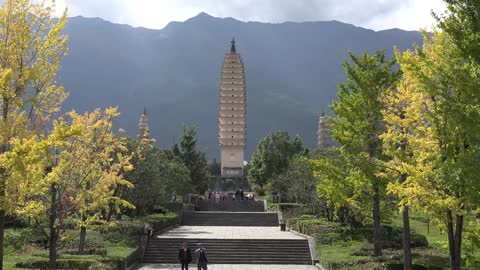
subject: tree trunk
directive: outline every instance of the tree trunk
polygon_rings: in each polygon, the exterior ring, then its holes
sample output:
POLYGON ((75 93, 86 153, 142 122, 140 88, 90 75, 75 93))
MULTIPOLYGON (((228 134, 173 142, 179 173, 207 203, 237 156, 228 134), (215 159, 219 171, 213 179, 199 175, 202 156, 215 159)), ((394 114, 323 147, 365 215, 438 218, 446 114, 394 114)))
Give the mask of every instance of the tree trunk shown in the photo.
POLYGON ((427 232, 428 236, 430 232, 430 219, 428 215, 427 217, 427 232))
POLYGON ((3 257, 4 251, 3 253, 4 241, 4 227, 5 223, 6 213, 4 210, 0 210, 0 270, 4 269, 3 268, 3 257))
POLYGON ((78 252, 81 255, 85 254, 84 253, 85 244, 86 232, 86 228, 85 226, 81 226, 80 233, 79 249, 78 252))
POLYGON ((461 268, 461 244, 462 240, 463 222, 463 216, 456 216, 456 223, 455 230, 456 230, 454 238, 455 256, 456 261, 455 259, 454 269, 456 270, 460 270, 461 268))
POLYGON ((410 224, 409 219, 409 208, 408 206, 404 206, 403 215, 403 236, 404 266, 404 270, 412 270, 412 263, 411 244, 410 224))
POLYGON ((453 221, 452 213, 449 209, 447 212, 447 231, 449 248, 450 262, 450 269, 453 270, 460 270, 459 268, 457 269, 456 267, 457 263, 456 254, 457 254, 456 250, 455 239, 453 221))
MULTIPOLYGON (((0 270, 3 270, 3 263, 4 251, 3 253, 4 245, 4 238, 5 226, 6 212, 2 205, 0 208, 0 270)), ((6 193, 6 169, 0 165, 0 200, 4 200, 6 193)), ((3 103, 1 119, 3 124, 7 124, 6 126, 8 131, 8 126, 7 122, 9 109, 9 100, 4 96, 2 103, 3 103)), ((0 154, 5 153, 8 149, 8 144, 9 138, 7 137, 5 141, 3 141, 0 147, 0 154)))
MULTIPOLYGON (((409 217, 409 207, 406 205, 404 205, 404 209, 402 213, 403 217, 403 249, 404 255, 403 253, 404 261, 404 270, 412 270, 413 266, 412 265, 411 242, 411 235, 409 217)), ((400 183, 404 183, 407 179, 407 175, 405 174, 401 174, 400 177, 399 181, 400 183)), ((402 149, 404 150, 405 148, 405 144, 404 143, 402 149)))
MULTIPOLYGON (((3 268, 3 259, 4 251, 3 253, 4 245, 4 233, 5 225, 6 213, 4 209, 1 209, 4 207, 0 208, 0 270, 4 269, 3 268)), ((5 169, 1 167, 0 168, 0 198, 5 198, 5 169)), ((2 147, 2 152, 4 148, 2 147)))
POLYGON ((380 204, 379 189, 377 185, 374 185, 373 190, 374 195, 373 196, 373 236, 374 252, 374 256, 381 256, 382 254, 381 243, 381 230, 380 209, 380 204))
POLYGON ((56 228, 55 224, 57 217, 57 203, 56 199, 57 195, 57 190, 55 184, 52 184, 50 189, 51 195, 51 204, 49 216, 49 226, 50 230, 49 243, 49 269, 56 269, 56 262, 57 252, 56 248, 57 240, 58 229, 56 228))

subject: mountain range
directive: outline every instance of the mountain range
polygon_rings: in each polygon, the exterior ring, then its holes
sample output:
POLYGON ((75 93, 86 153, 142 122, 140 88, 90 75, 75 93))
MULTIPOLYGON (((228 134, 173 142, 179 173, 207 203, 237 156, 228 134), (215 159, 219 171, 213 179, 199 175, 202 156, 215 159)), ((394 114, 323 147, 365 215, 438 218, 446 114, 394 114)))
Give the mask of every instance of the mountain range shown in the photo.
POLYGON ((209 158, 219 158, 218 135, 218 102, 220 73, 224 55, 230 49, 230 40, 235 37, 237 49, 245 62, 248 101, 247 128, 248 136, 247 157, 254 151, 258 140, 274 130, 288 130, 291 135, 299 134, 307 147, 315 147, 318 115, 322 110, 329 112, 328 105, 337 93, 336 83, 344 81, 343 61, 348 57, 348 50, 356 54, 385 48, 391 57, 395 45, 401 50, 411 48, 414 43, 421 44, 422 36, 419 32, 396 29, 375 31, 336 21, 305 22, 299 23, 288 22, 276 24, 255 22, 244 22, 231 18, 215 18, 203 12, 183 22, 171 22, 165 28, 158 30, 132 27, 128 25, 116 24, 97 18, 71 17, 65 31, 69 36, 69 54, 64 58, 58 77, 59 82, 71 93, 64 105, 64 110, 75 109, 80 112, 117 105, 122 114, 115 122, 116 127, 125 129, 132 137, 136 136, 138 120, 145 107, 149 118, 150 136, 156 139, 159 146, 169 147, 180 138, 183 124, 198 126, 199 146, 207 152, 209 158))

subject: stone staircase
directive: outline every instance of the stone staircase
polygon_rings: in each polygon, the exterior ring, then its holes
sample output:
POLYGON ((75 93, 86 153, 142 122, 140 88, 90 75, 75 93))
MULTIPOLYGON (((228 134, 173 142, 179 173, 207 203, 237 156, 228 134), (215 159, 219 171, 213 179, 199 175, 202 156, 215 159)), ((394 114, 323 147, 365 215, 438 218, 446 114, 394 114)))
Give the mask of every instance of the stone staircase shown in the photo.
POLYGON ((197 206, 200 211, 215 211, 238 212, 264 212, 265 210, 264 201, 242 201, 238 200, 234 201, 230 200, 222 200, 217 202, 209 200, 201 200, 197 202, 197 206))
POLYGON ((278 217, 278 213, 258 212, 226 212, 204 211, 189 211, 183 213, 182 221, 181 225, 190 226, 279 226, 278 217))
POLYGON ((202 211, 183 211, 182 225, 178 230, 173 229, 171 234, 166 233, 162 236, 149 239, 143 258, 143 263, 177 264, 177 253, 183 242, 188 243, 193 255, 198 243, 202 243, 206 250, 210 264, 249 264, 258 265, 262 264, 309 265, 313 263, 308 239, 297 236, 292 236, 290 232, 280 232, 278 213, 264 212, 263 202, 222 201, 217 203, 209 201, 200 201, 197 205, 202 211), (255 233, 249 235, 253 229, 249 227, 256 227, 253 231, 261 231, 267 233, 255 233), (190 227, 188 226, 213 226, 213 228, 190 227), (230 226, 221 229, 215 226, 230 226), (238 235, 239 237, 234 238, 227 235, 238 235), (226 234, 224 229, 233 231, 226 234))
POLYGON ((286 240, 280 239, 196 239, 174 238, 155 238, 150 240, 144 258, 143 263, 152 263, 173 264, 178 263, 177 258, 177 253, 183 242, 187 242, 192 252, 192 257, 194 257, 194 251, 198 243, 202 243, 206 249, 208 258, 210 264, 294 264, 311 265, 312 261, 307 239, 290 239, 286 240))

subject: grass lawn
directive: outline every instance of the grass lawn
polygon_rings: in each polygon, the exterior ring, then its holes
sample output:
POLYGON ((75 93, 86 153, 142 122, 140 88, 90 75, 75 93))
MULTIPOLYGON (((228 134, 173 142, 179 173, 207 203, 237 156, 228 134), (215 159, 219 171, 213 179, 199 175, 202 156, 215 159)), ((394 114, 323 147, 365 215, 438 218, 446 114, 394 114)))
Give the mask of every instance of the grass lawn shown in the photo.
MULTIPOLYGON (((337 230, 337 233, 330 232, 322 235, 320 226, 317 235, 317 249, 320 254, 320 262, 326 269, 345 270, 358 270, 385 269, 385 266, 391 263, 401 263, 402 253, 401 248, 392 248, 383 250, 383 256, 379 258, 372 257, 373 253, 373 245, 364 237, 360 237, 354 230, 345 237, 341 229, 337 230), (335 235, 329 240, 325 241, 325 237, 330 237, 327 235, 335 235), (338 233, 344 236, 339 237, 338 233)), ((446 235, 441 233, 440 229, 434 224, 430 224, 429 234, 427 228, 427 218, 418 213, 412 213, 411 220, 411 225, 412 231, 425 236, 429 243, 429 247, 423 247, 413 248, 412 252, 414 259, 414 264, 430 267, 437 267, 432 269, 448 269, 449 261, 447 254, 443 248, 446 240, 446 235)), ((399 214, 392 221, 391 226, 402 228, 402 218, 399 214)), ((332 223, 329 223, 329 229, 323 231, 331 230, 332 223)), ((349 230, 349 228, 343 228, 343 230, 349 230)))
MULTIPOLYGON (((98 261, 109 257, 114 258, 126 258, 136 250, 136 241, 129 243, 128 241, 112 242, 107 239, 108 235, 105 237, 101 236, 98 232, 92 231, 87 231, 87 237, 90 233, 93 236, 87 239, 87 243, 92 238, 96 238, 95 243, 102 242, 102 247, 98 246, 98 249, 104 249, 108 253, 105 255, 76 255, 64 254, 59 258, 66 259, 91 260, 98 261)), ((4 258, 4 269, 22 269, 14 266, 15 264, 21 261, 35 261, 48 258, 48 250, 39 245, 27 244, 19 249, 15 250, 11 248, 7 248, 7 253, 4 258)), ((76 230, 69 230, 65 234, 78 233, 76 230)), ((11 234, 16 231, 8 228, 7 233, 11 234)))
MULTIPOLYGON (((441 250, 446 252, 448 250, 444 250, 444 247, 447 243, 447 236, 444 232, 443 234, 437 225, 432 222, 433 221, 428 222, 428 218, 422 213, 416 212, 411 211, 410 216, 410 222, 411 230, 420 234, 426 236, 430 246, 434 247, 436 249, 441 250), (430 223, 430 226, 427 224, 430 223)), ((399 227, 402 227, 402 216, 399 214, 392 219, 392 224, 399 227)))

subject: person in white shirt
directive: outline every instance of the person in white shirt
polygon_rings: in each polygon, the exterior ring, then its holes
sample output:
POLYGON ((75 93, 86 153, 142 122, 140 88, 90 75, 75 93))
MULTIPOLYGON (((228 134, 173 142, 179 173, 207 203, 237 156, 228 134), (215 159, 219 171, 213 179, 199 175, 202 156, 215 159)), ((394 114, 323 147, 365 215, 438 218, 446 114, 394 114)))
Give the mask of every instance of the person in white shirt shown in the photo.
POLYGON ((195 254, 198 270, 207 270, 208 268, 207 263, 208 265, 208 261, 205 248, 203 246, 200 242, 198 245, 197 251, 196 249, 195 254))

